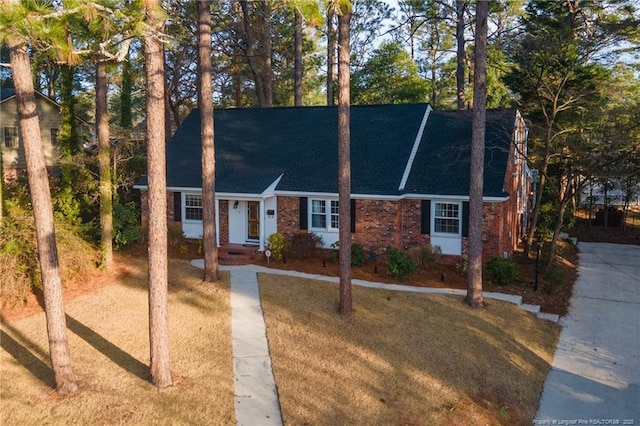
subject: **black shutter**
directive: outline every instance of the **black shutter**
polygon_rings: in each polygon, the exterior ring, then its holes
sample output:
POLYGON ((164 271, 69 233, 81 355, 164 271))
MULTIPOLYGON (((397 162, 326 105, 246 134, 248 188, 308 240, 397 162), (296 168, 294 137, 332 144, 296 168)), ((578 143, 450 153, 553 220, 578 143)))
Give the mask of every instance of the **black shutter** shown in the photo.
POLYGON ((302 230, 308 230, 308 197, 299 197, 299 228, 302 230))
POLYGON ((421 234, 430 234, 431 209, 431 200, 421 200, 421 234))
POLYGON ((469 227, 469 202, 464 201, 466 202, 463 202, 462 215, 462 236, 464 237, 468 237, 469 227))
POLYGON ((182 196, 181 192, 175 192, 173 193, 174 197, 174 220, 177 221, 182 221, 181 212, 182 196))
POLYGON ((350 203, 350 213, 351 229, 351 233, 355 233, 356 231, 356 200, 351 198, 350 203))

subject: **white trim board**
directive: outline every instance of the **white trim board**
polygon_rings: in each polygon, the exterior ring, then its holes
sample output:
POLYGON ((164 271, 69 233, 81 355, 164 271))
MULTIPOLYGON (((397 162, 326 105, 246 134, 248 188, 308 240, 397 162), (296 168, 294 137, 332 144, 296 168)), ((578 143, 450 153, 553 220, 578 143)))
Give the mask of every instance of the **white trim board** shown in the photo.
POLYGON ((405 188, 409 175, 411 171, 414 160, 421 141, 428 118, 432 109, 430 105, 428 105, 424 115, 421 123, 408 160, 398 190, 402 192, 405 188))

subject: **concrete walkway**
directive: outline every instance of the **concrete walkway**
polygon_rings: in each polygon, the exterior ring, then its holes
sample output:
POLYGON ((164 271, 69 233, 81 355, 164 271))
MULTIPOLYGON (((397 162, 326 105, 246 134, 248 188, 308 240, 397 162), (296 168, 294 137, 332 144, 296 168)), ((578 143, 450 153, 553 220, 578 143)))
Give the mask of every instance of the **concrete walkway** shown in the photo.
POLYGON ((546 380, 535 424, 640 424, 640 246, 580 242, 579 247, 579 277, 574 287, 569 314, 559 321, 563 328, 551 370, 546 380))
POLYGON ((274 379, 269 351, 257 277, 257 273, 237 268, 231 271, 232 344, 233 348, 235 406, 237 424, 246 426, 255 425, 283 425, 276 384, 274 379))

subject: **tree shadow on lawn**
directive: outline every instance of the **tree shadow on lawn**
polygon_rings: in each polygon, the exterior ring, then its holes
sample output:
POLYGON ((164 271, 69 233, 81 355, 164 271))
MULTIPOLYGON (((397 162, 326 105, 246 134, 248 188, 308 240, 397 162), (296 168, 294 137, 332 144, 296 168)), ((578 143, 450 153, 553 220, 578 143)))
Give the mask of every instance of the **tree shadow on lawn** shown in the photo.
POLYGON ((138 378, 148 381, 150 379, 149 370, 149 366, 140 361, 82 323, 66 313, 67 328, 84 340, 93 347, 108 358, 117 365, 138 378))
POLYGON ((45 358, 49 355, 44 353, 38 346, 18 330, 7 323, 2 323, 3 327, 7 329, 7 331, 0 329, 0 347, 13 357, 15 361, 24 367, 35 377, 48 387, 55 388, 55 381, 53 371, 49 364, 42 361, 40 357, 45 358))
POLYGON ((487 419, 514 424, 531 421, 550 363, 539 355, 542 336, 551 332, 553 325, 544 325, 533 317, 529 319, 516 308, 491 300, 483 310, 469 309, 460 298, 426 295, 411 295, 401 292, 354 288, 355 312, 351 319, 340 318, 336 313, 338 289, 334 283, 314 284, 306 280, 288 297, 277 297, 278 289, 291 283, 268 282, 261 274, 260 285, 267 321, 270 349, 275 361, 274 370, 284 405, 283 415, 293 408, 298 413, 307 412, 312 418, 289 418, 293 423, 326 419, 349 422, 358 418, 352 404, 365 404, 370 416, 369 421, 382 421, 374 412, 387 417, 390 409, 407 422, 425 422, 425 412, 450 411, 443 419, 467 421, 487 419), (510 329, 510 322, 519 317, 524 316, 523 322, 533 331, 531 348, 523 339, 529 337, 510 329), (275 348, 276 333, 286 332, 292 325, 303 327, 288 340, 283 340, 284 347, 275 348), (444 401, 434 388, 441 388, 440 394, 458 394, 452 401, 444 401), (465 414, 475 405, 481 417, 465 414), (283 376, 294 377, 285 384, 277 380, 283 376), (299 390, 291 393, 292 383, 301 383, 299 390), (313 382, 308 376, 319 371, 313 382), (351 365, 347 372, 342 370, 342 365, 351 365), (358 403, 354 402, 353 395, 359 395, 358 403), (440 405, 424 407, 435 402, 440 405))

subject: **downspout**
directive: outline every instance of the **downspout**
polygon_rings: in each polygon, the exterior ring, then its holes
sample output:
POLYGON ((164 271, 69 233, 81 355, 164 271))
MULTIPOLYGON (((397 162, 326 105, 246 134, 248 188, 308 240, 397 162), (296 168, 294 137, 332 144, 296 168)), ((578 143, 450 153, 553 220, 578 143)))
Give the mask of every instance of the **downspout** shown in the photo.
POLYGON ((217 247, 220 247, 220 225, 219 216, 220 218, 219 209, 219 201, 216 197, 215 200, 214 208, 215 212, 215 217, 216 237, 216 243, 217 247))

